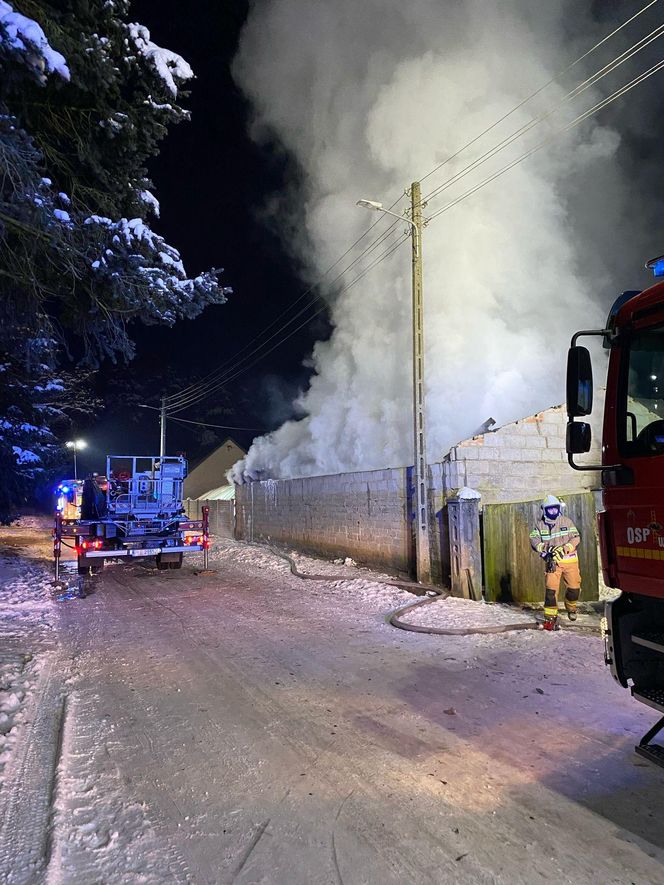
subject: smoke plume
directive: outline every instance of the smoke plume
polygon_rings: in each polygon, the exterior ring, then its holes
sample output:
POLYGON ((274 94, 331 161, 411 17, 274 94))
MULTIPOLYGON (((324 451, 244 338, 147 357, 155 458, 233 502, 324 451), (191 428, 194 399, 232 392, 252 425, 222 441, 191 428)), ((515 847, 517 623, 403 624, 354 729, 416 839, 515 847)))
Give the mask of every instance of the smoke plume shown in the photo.
MULTIPOLYGON (((501 117, 612 29, 616 22, 597 22, 576 0, 505 0, 499 4, 476 0, 260 0, 252 6, 235 63, 235 76, 254 108, 253 136, 267 146, 276 141, 290 152, 303 172, 293 192, 270 202, 286 245, 314 281, 374 221, 380 221, 371 236, 386 230, 392 221, 355 207, 362 196, 389 205, 410 186, 501 117)), ((424 231, 427 444, 429 461, 440 460, 451 444, 468 436, 491 415, 501 424, 562 401, 564 358, 572 331, 602 324, 613 295, 641 280, 626 272, 637 250, 638 231, 624 223, 628 194, 618 160, 620 103, 552 143, 432 221, 424 231)), ((312 358, 316 373, 294 406, 303 417, 256 441, 234 477, 284 477, 412 464, 412 410, 410 248, 406 242, 347 291, 339 283, 320 293, 330 301, 334 330, 330 340, 316 344, 312 358)), ((567 74, 422 183, 425 195, 521 126, 559 103, 566 92, 649 30, 644 21, 567 74)), ((544 138, 644 68, 625 67, 539 125, 509 149, 431 200, 423 211, 426 218, 544 138)), ((383 246, 359 263, 340 283, 349 281, 381 253, 383 246)), ((401 213, 409 207, 405 197, 394 208, 401 213)), ((390 245, 408 228, 399 224, 390 245)))

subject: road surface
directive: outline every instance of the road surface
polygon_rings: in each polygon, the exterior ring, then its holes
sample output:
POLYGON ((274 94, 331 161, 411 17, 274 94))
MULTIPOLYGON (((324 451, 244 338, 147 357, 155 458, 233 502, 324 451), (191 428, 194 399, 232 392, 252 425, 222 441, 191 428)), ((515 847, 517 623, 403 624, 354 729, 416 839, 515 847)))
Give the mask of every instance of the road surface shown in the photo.
MULTIPOLYGON (((0 881, 61 883, 174 882, 298 885, 390 885, 394 883, 620 883, 664 882, 664 827, 660 813, 664 774, 633 754, 633 744, 655 718, 613 683, 603 665, 600 639, 561 632, 447 638, 399 632, 385 624, 385 616, 406 594, 367 581, 316 583, 298 580, 269 552, 230 542, 213 558, 211 575, 153 570, 139 565, 107 567, 88 598, 57 601, 44 583, 26 611, 19 644, 41 662, 25 685, 24 710, 7 753, 1 800, 17 825, 0 825, 0 881)), ((16 595, 26 568, 34 570, 26 586, 41 581, 35 566, 15 557, 6 564, 16 595)))

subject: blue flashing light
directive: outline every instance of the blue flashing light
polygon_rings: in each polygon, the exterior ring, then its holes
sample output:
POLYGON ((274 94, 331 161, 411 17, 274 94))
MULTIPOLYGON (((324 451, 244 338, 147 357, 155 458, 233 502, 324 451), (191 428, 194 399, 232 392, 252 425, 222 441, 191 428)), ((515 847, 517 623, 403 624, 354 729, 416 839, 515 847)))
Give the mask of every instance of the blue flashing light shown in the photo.
POLYGON ((59 490, 63 493, 68 493, 70 490, 68 486, 61 486, 59 490))
POLYGON ((660 277, 664 276, 664 255, 657 257, 650 260, 646 263, 646 268, 652 270, 655 277, 660 277))

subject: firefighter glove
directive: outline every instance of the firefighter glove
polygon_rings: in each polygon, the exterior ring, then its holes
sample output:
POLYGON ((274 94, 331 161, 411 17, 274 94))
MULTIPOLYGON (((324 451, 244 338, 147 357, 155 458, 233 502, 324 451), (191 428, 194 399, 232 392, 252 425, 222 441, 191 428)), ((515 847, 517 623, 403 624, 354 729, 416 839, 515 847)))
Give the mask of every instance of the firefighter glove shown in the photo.
POLYGON ((560 562, 564 558, 565 554, 565 547, 558 546, 553 549, 553 557, 556 562, 560 562))

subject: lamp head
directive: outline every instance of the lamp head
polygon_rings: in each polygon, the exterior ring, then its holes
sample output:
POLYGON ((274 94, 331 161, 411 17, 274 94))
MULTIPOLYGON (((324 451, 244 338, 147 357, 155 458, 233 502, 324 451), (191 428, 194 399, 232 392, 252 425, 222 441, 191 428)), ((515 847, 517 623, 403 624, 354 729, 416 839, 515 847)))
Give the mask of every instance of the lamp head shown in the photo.
POLYGON ((356 205, 360 207, 376 211, 383 211, 383 203, 366 199, 359 199, 356 205))

